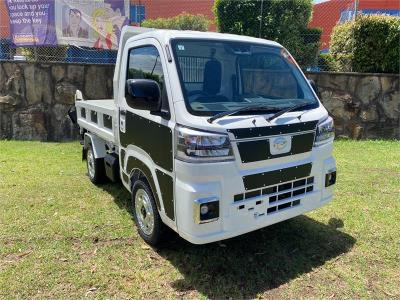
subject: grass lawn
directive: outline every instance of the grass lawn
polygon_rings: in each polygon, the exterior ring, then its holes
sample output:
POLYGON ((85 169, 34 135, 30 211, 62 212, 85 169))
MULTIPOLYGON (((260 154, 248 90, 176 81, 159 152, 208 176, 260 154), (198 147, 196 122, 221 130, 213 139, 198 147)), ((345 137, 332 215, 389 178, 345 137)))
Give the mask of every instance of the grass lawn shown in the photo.
POLYGON ((52 143, 0 141, 0 299, 31 298, 152 298, 284 298, 329 298, 338 299, 347 298, 400 299, 400 142, 378 141, 336 141, 335 154, 338 165, 338 179, 335 199, 331 204, 309 214, 239 237, 218 243, 201 246, 192 245, 174 236, 164 249, 156 250, 149 247, 139 238, 128 209, 129 194, 119 185, 93 186, 88 179, 78 143, 52 143))

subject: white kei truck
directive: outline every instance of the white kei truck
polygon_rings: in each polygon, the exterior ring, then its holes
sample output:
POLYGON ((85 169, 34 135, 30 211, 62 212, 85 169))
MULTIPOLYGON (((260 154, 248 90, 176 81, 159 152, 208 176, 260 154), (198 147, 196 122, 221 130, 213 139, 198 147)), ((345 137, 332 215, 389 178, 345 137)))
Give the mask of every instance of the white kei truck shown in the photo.
POLYGON ((308 81, 289 52, 278 43, 258 38, 219 33, 146 29, 128 26, 122 29, 113 82, 114 98, 109 100, 84 100, 80 91, 76 92, 75 107, 69 114, 79 125, 83 148, 83 158, 87 160, 88 177, 96 184, 108 179, 114 182, 121 180, 123 185, 131 194, 134 221, 141 237, 151 246, 163 241, 168 226, 191 243, 203 244, 238 236, 289 219, 320 207, 331 201, 336 177, 336 164, 332 155, 334 134, 333 121, 319 100, 312 81, 308 81))

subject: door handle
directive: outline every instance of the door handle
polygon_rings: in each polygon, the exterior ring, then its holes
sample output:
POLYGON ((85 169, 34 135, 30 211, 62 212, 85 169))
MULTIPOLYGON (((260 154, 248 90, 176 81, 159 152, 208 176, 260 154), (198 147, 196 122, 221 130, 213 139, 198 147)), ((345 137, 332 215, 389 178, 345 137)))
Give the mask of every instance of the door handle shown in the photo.
POLYGON ((120 110, 120 118, 119 116, 120 123, 119 121, 120 132, 125 133, 126 131, 126 110, 120 110))

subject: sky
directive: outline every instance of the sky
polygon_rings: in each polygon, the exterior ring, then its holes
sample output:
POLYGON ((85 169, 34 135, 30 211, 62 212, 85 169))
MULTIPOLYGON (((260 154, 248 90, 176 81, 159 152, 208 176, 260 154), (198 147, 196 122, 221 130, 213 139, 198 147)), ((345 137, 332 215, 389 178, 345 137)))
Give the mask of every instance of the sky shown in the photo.
POLYGON ((331 0, 313 0, 313 1, 316 5, 318 3, 330 1, 331 0))

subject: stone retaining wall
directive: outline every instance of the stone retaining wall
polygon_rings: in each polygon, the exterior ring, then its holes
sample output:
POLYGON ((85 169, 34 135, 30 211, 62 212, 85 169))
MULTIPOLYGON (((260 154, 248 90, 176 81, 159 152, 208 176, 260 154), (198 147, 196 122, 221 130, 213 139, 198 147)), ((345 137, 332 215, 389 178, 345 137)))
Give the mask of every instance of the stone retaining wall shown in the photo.
POLYGON ((307 77, 314 80, 317 84, 322 102, 335 120, 336 132, 337 136, 348 137, 355 139, 400 139, 400 93, 399 89, 400 75, 388 74, 337 73, 325 72, 319 73, 308 73, 307 77))
MULTIPOLYGON (((77 131, 66 115, 69 108, 73 103, 75 90, 80 89, 86 99, 99 99, 112 97, 112 81, 114 65, 99 65, 48 63, 0 62, 0 139, 38 140, 45 141, 60 141, 76 139, 77 131)), ((345 73, 327 73, 308 73, 307 76, 315 81, 320 91, 322 102, 334 117, 336 124, 337 135, 358 139, 363 138, 381 138, 400 139, 400 100, 399 87, 400 75, 394 75, 345 73)))
POLYGON ((5 62, 0 62, 0 139, 36 140, 47 141, 62 141, 76 139, 78 131, 67 116, 67 111, 74 102, 74 96, 76 89, 80 89, 86 99, 112 98, 112 81, 114 65, 97 65, 49 63, 5 62))

